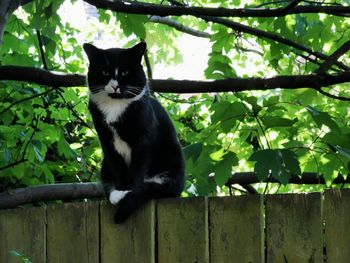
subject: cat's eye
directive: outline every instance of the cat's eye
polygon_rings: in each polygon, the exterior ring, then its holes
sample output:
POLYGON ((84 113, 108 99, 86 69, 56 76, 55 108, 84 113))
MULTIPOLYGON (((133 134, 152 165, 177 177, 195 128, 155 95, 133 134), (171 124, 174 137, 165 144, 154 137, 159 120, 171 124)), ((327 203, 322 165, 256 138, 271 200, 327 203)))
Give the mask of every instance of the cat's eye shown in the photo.
POLYGON ((102 75, 107 76, 109 76, 109 72, 106 70, 102 70, 102 75))
POLYGON ((127 71, 122 71, 121 73, 121 77, 122 75, 123 77, 129 74, 129 72, 127 71))

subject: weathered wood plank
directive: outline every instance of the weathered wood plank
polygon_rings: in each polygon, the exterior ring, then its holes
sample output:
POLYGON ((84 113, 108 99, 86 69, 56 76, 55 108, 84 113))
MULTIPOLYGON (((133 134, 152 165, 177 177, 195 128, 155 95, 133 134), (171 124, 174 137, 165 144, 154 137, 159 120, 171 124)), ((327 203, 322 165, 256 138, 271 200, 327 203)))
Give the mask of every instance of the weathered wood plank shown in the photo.
POLYGON ((113 220, 116 208, 106 202, 101 203, 100 212, 101 250, 101 263, 151 263, 155 262, 155 204, 153 200, 144 207, 138 211, 125 222, 121 224, 115 224, 113 220))
POLYGON ((10 251, 13 250, 25 256, 33 262, 45 262, 46 258, 46 213, 45 208, 33 207, 31 208, 22 208, 16 209, 0 210, 0 262, 8 263, 17 262, 15 263, 23 262, 18 258, 10 255, 10 251))
POLYGON ((321 193, 311 193, 309 194, 296 194, 268 195, 266 198, 266 228, 267 250, 267 262, 290 262, 306 263, 315 262, 323 262, 323 240, 321 202, 321 193))
POLYGON ((326 245, 327 263, 348 263, 350 258, 350 190, 344 190, 329 190, 325 191, 324 213, 325 221, 325 235, 326 245))
POLYGON ((47 207, 47 262, 52 263, 71 263, 81 262, 92 263, 99 262, 99 202, 82 202, 80 203, 70 203, 51 205, 47 207))
POLYGON ((213 263, 237 262, 242 263, 246 262, 257 263, 264 263, 264 236, 263 213, 263 197, 259 195, 250 195, 248 196, 222 197, 209 198, 209 205, 210 239, 210 262, 213 263))
POLYGON ((207 198, 179 198, 175 199, 167 199, 159 200, 157 204, 157 241, 158 263, 204 263, 209 262, 208 218, 208 203, 207 198))

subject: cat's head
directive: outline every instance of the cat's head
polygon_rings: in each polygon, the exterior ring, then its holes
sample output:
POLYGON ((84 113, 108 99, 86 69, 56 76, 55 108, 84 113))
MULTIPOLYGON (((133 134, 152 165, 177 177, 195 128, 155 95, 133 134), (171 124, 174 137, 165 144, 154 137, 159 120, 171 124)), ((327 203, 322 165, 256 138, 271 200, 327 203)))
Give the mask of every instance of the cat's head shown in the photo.
POLYGON ((146 78, 141 63, 142 57, 146 49, 146 43, 142 42, 129 49, 114 48, 108 49, 100 49, 90 44, 84 44, 83 47, 89 60, 88 82, 91 94, 97 94, 115 99, 132 98, 140 94, 146 86, 146 78))

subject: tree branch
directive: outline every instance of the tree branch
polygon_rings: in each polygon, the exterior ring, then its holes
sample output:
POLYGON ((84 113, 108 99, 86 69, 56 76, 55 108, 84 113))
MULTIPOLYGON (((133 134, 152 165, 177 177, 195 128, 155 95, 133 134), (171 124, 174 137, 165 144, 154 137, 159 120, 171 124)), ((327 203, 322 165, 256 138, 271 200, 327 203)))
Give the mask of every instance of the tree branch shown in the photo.
POLYGON ((36 94, 32 96, 24 98, 14 102, 0 112, 0 116, 1 115, 8 110, 14 106, 21 103, 25 101, 31 100, 37 97, 39 97, 47 94, 53 91, 55 89, 53 88, 51 89, 41 93, 36 94))
MULTIPOLYGON (((238 8, 234 9, 224 8, 196 7, 178 6, 167 6, 158 4, 142 3, 143 2, 117 0, 113 1, 103 0, 83 0, 86 2, 99 8, 106 9, 118 12, 122 12, 136 14, 141 14, 161 16, 175 16, 190 15, 198 17, 204 16, 223 17, 274 17, 283 16, 291 14, 312 13, 324 13, 334 15, 345 16, 350 14, 350 6, 328 5, 307 5, 299 6, 294 4, 286 7, 278 8, 238 8)), ((297 4, 301 1, 292 1, 297 4)))
POLYGON ((350 97, 346 97, 334 95, 330 93, 323 90, 322 91, 322 87, 320 87, 316 89, 317 91, 323 95, 333 99, 344 101, 350 101, 350 97))
POLYGON ((209 81, 177 80, 153 80, 152 83, 153 90, 159 92, 184 93, 195 93, 218 92, 234 92, 258 90, 267 90, 279 88, 282 89, 290 89, 307 88, 318 89, 321 85, 322 87, 349 82, 350 82, 350 71, 346 71, 338 74, 319 76, 315 74, 305 75, 282 76, 278 76, 270 78, 237 78, 221 80, 209 81))
POLYGON ((350 40, 346 42, 338 49, 326 59, 325 60, 315 72, 315 73, 322 74, 324 73, 332 67, 340 57, 350 50, 350 40))
MULTIPOLYGON (((310 173, 302 173, 301 177, 294 175, 293 174, 290 180, 289 179, 289 184, 326 184, 326 182, 323 176, 316 173, 312 173, 308 172, 310 173)), ((234 173, 231 178, 230 178, 226 184, 228 186, 234 184, 249 184, 260 183, 261 181, 254 172, 240 172, 238 173, 234 173)), ((342 175, 338 175, 338 177, 334 179, 332 183, 335 184, 339 184, 350 183, 350 176, 346 176, 346 178, 345 179, 342 175)), ((278 181, 272 178, 271 178, 266 181, 263 182, 279 183, 278 181)))
MULTIPOLYGON (((208 21, 226 26, 236 31, 241 32, 247 33, 255 36, 259 38, 263 38, 278 42, 294 48, 308 53, 320 59, 325 60, 329 59, 328 56, 320 52, 314 52, 311 48, 304 46, 289 39, 280 36, 271 32, 264 31, 259 29, 242 24, 226 19, 218 17, 212 16, 198 16, 208 22, 208 21)), ((293 8, 301 1, 298 0, 293 0, 288 6, 284 8, 279 8, 280 12, 284 13, 293 8)), ((338 62, 333 63, 343 70, 349 70, 350 68, 342 63, 338 62)), ((176 1, 170 1, 177 6, 188 7, 183 4, 176 1)), ((309 60, 312 62, 314 60, 309 60)))
POLYGON ((70 74, 59 72, 53 71, 49 71, 41 69, 29 67, 17 66, 0 66, 0 80, 13 80, 24 81, 54 87, 58 86, 62 87, 85 86, 86 84, 86 76, 78 74, 70 74))
POLYGON ((206 38, 210 38, 211 36, 211 34, 201 31, 190 28, 185 26, 179 22, 169 18, 157 16, 151 16, 149 19, 150 22, 163 24, 171 27, 174 28, 179 31, 198 37, 206 38))
POLYGON ((13 167, 19 164, 27 161, 27 159, 22 159, 17 161, 16 161, 12 163, 6 165, 2 167, 0 167, 0 171, 5 170, 9 168, 13 167))
POLYGON ((36 32, 38 40, 40 55, 42 60, 43 66, 45 70, 48 70, 48 66, 45 55, 44 48, 42 41, 42 39, 41 34, 39 30, 36 30, 36 32))
MULTIPOLYGON (((252 27, 235 22, 230 20, 217 17, 203 17, 202 18, 207 21, 208 21, 223 25, 232 29, 236 31, 247 33, 255 36, 261 38, 263 38, 278 42, 294 48, 308 53, 320 59, 325 60, 329 59, 329 57, 322 53, 313 51, 311 48, 302 45, 291 40, 278 35, 271 32, 264 31, 257 28, 252 27)), ((340 62, 333 63, 343 70, 349 70, 349 67, 340 62)))
POLYGON ((12 208, 21 205, 29 203, 34 203, 44 201, 72 199, 95 198, 99 198, 104 197, 104 193, 102 185, 99 183, 67 183, 63 184, 56 184, 36 186, 15 189, 7 192, 0 193, 0 209, 8 208, 12 208))
MULTIPOLYGON (((75 199, 92 198, 104 198, 104 193, 103 188, 101 183, 64 183, 60 184, 57 184, 34 186, 23 188, 14 189, 7 192, 0 193, 0 209, 11 208, 30 203, 34 203, 44 201, 75 199)), ((234 184, 246 185, 263 182, 256 176, 255 172, 242 172, 233 174, 226 184, 226 186, 230 186, 234 184)), ((301 177, 293 176, 288 183, 295 184, 326 184, 325 180, 323 176, 316 173, 303 173, 301 177)), ((350 183, 350 176, 347 176, 345 180, 343 176, 339 175, 333 182, 333 184, 339 184, 350 183)), ((267 181, 272 182, 279 183, 272 178, 267 181)))
MULTIPOLYGON (((209 81, 183 80, 162 80, 158 79, 150 80, 151 86, 154 92, 175 93, 196 93, 219 92, 234 92, 258 90, 267 90, 279 88, 286 89, 311 88, 317 90, 321 87, 325 87, 337 84, 350 82, 350 71, 346 71, 335 74, 322 74, 321 76, 317 74, 284 76, 278 76, 270 78, 237 78, 209 81)), ((86 78, 84 75, 59 73, 35 68, 16 66, 0 66, 0 80, 14 80, 32 82, 42 85, 53 87, 61 87, 86 86, 86 78)))

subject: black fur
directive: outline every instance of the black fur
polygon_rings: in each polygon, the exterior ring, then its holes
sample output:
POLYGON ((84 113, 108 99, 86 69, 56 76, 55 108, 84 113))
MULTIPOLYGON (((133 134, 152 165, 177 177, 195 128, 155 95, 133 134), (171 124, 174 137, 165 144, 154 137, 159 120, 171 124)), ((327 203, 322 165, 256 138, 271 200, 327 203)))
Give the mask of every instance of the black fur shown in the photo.
POLYGON ((99 49, 89 44, 84 44, 84 49, 88 56, 90 64, 89 65, 88 80, 90 91, 90 97, 89 108, 93 118, 94 124, 100 140, 104 155, 101 172, 101 178, 108 198, 112 190, 131 190, 118 204, 117 211, 114 218, 116 223, 121 223, 136 210, 152 198, 175 197, 181 194, 184 184, 184 164, 182 152, 174 127, 167 113, 157 100, 150 96, 146 83, 145 75, 141 65, 141 59, 146 47, 145 43, 141 43, 130 49, 109 49, 105 50, 99 49), (141 99, 131 102, 119 118, 108 123, 99 103, 91 98, 101 93, 112 98, 117 105, 124 99, 130 99, 140 94, 143 90, 145 93, 141 99), (120 138, 128 144, 131 149, 131 160, 128 166, 124 158, 114 147, 115 131, 120 138), (118 81, 119 92, 105 94, 104 88, 111 79, 118 81), (163 183, 147 182, 152 177, 162 178, 163 183), (118 76, 114 73, 118 67, 118 76), (123 76, 126 71, 127 75, 123 76))

